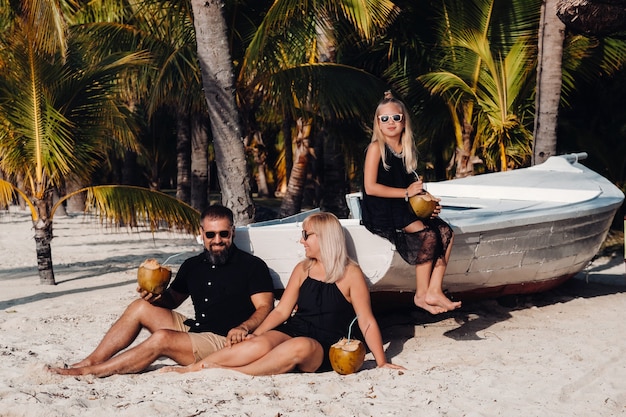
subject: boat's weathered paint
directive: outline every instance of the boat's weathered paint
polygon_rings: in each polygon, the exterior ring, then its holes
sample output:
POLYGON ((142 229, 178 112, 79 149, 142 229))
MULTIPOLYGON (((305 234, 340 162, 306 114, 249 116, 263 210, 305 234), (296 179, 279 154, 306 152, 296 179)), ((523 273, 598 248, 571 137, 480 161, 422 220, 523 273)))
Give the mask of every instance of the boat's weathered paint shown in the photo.
MULTIPOLYGON (((543 164, 535 167, 428 184, 428 191, 441 198, 443 207, 441 215, 455 230, 455 240, 443 287, 451 293, 470 295, 499 295, 536 292, 548 289, 563 282, 583 269, 597 253, 607 234, 614 216, 624 198, 623 193, 606 179, 578 163, 578 154, 551 158, 543 164)), ((361 266, 370 284, 371 290, 377 292, 415 291, 414 268, 403 261, 391 243, 367 231, 360 223, 360 195, 356 193, 347 196, 353 218, 341 220, 345 230, 351 255, 361 266)), ((301 219, 310 213, 304 213, 295 218, 250 225, 236 229, 236 242, 239 247, 260 256, 270 267, 277 288, 283 288, 293 267, 304 255, 300 239, 301 219)))

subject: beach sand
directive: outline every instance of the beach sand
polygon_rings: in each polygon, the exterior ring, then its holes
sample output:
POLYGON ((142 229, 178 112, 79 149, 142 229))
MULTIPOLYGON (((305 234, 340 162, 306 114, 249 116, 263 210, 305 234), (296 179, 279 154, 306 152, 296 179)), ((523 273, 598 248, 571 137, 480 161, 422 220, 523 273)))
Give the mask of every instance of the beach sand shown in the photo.
MULTIPOLYGON (((406 371, 377 369, 369 353, 362 371, 345 377, 332 372, 317 374, 290 374, 266 377, 251 377, 231 371, 213 369, 191 374, 159 373, 158 368, 174 363, 163 358, 143 373, 102 378, 58 376, 45 371, 45 366, 76 362, 91 352, 108 328, 130 302, 136 298, 136 269, 143 260, 152 256, 162 262, 170 256, 183 253, 169 261, 175 272, 184 259, 202 250, 193 237, 161 231, 154 234, 102 229, 98 223, 79 216, 55 218, 52 252, 57 286, 40 285, 36 269, 35 246, 30 220, 26 214, 14 210, 0 218, 0 416, 311 416, 626 416, 626 276, 623 256, 598 258, 580 275, 547 293, 465 302, 461 310, 435 317, 404 304, 378 312, 388 358, 405 367, 406 371)), ((188 301, 179 310, 185 314, 193 315, 188 301)))

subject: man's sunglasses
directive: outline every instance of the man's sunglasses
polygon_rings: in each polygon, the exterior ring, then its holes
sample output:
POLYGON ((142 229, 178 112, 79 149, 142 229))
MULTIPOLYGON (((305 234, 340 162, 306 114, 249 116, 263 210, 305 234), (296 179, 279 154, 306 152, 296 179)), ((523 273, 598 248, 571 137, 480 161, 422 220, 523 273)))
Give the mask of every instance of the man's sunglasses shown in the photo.
POLYGON ((218 232, 212 231, 206 231, 205 234, 206 238, 211 239, 215 238, 215 237, 218 233, 220 237, 224 239, 228 238, 232 235, 230 230, 223 230, 218 232))
POLYGON ((307 232, 306 230, 302 230, 302 238, 305 242, 308 238, 308 237, 315 234, 314 232, 307 232))
POLYGON ((401 122, 403 119, 403 114, 393 114, 391 115, 379 115, 378 117, 381 123, 387 123, 391 121, 392 120, 395 122, 401 122))

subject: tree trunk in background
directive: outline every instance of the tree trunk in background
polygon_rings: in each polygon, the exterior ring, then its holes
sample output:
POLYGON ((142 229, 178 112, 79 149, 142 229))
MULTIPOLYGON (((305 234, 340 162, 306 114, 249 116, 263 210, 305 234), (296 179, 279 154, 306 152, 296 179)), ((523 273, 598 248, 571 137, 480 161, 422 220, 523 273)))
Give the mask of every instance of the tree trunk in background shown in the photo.
POLYGON ((257 168, 257 174, 255 178, 257 186, 257 192, 259 197, 269 197, 269 189, 266 175, 267 163, 267 154, 265 144, 264 144, 261 132, 255 131, 253 135, 253 139, 250 147, 252 151, 255 164, 257 168))
MULTIPOLYGON (((82 193, 75 195, 66 200, 66 211, 69 213, 82 213, 85 209, 86 193, 82 193)), ((66 180, 65 187, 65 193, 66 195, 83 188, 83 184, 79 182, 76 178, 71 177, 66 180)))
POLYGON ((254 221, 255 211, 251 193, 250 180, 242 137, 240 120, 235 101, 234 77, 225 19, 223 15, 224 0, 191 0, 194 19, 198 56, 211 126, 219 181, 222 192, 222 203, 233 211, 236 224, 241 225, 248 224, 254 221))
POLYGON ((309 147, 311 128, 311 120, 305 122, 301 117, 297 121, 297 128, 296 147, 293 168, 288 182, 287 191, 282 201, 280 209, 280 217, 282 218, 299 213, 301 209, 302 200, 307 174, 309 159, 309 147))
POLYGON ((341 143, 335 136, 334 130, 328 128, 328 124, 322 129, 323 149, 324 149, 321 163, 323 167, 320 174, 322 180, 323 190, 320 207, 321 210, 333 213, 339 218, 348 218, 349 211, 345 197, 348 191, 348 183, 346 177, 346 168, 345 159, 341 143))
POLYGON ((282 194, 286 193, 286 189, 291 173, 293 166, 293 156, 294 152, 293 147, 292 133, 291 130, 293 122, 291 115, 286 114, 283 119, 283 122, 281 126, 281 130, 283 135, 284 147, 284 156, 285 164, 284 162, 285 170, 284 181, 282 182, 280 187, 277 187, 282 194))
POLYGON ((562 58, 565 26, 556 15, 556 6, 557 0, 545 0, 542 5, 538 39, 538 52, 537 75, 533 153, 533 165, 541 163, 556 154, 558 111, 561 91, 562 77, 562 58))
POLYGON ((184 111, 179 110, 177 120, 177 141, 176 145, 177 159, 177 173, 176 198, 188 204, 190 203, 191 185, 191 137, 189 117, 184 111))
POLYGON ((208 121, 204 114, 194 113, 191 118, 191 206, 201 212, 208 204, 208 187, 209 174, 208 147, 209 143, 208 128, 208 121))

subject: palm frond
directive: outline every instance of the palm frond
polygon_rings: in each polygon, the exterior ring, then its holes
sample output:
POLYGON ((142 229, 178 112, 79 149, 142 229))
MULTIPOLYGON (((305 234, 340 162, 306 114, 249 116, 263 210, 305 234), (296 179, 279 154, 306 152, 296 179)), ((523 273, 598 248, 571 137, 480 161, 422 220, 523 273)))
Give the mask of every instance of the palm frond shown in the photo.
POLYGON ((13 185, 7 181, 0 179, 0 208, 6 207, 12 203, 15 195, 15 189, 13 185))
POLYGON ((87 192, 86 211, 94 213, 103 223, 113 226, 135 227, 144 225, 153 230, 164 228, 182 231, 192 234, 196 233, 200 227, 199 212, 190 206, 175 198, 164 193, 140 187, 128 186, 107 185, 90 187, 80 190, 87 192))

